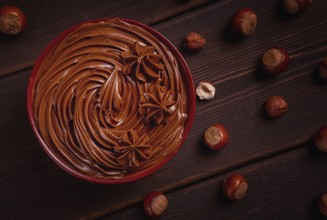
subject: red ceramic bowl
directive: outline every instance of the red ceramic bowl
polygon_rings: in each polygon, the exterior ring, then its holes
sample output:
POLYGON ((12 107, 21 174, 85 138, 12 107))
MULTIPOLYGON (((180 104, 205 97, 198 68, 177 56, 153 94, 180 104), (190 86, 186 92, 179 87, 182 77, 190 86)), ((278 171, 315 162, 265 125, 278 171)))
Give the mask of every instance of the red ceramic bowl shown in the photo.
POLYGON ((60 154, 56 151, 54 146, 48 146, 43 139, 35 124, 33 108, 32 107, 32 93, 34 81, 39 68, 44 58, 47 54, 56 44, 59 41, 83 24, 91 22, 97 22, 103 20, 109 20, 114 18, 104 18, 81 23, 72 27, 63 32, 50 43, 39 57, 35 64, 30 77, 29 80, 27 95, 27 107, 29 119, 33 130, 39 142, 48 155, 63 169, 74 176, 90 182, 106 184, 114 184, 125 183, 135 181, 145 177, 158 170, 170 160, 177 152, 186 139, 193 123, 195 111, 195 91, 191 73, 183 57, 170 41, 158 32, 147 25, 128 19, 120 19, 128 23, 141 27, 155 36, 163 43, 165 44, 174 55, 179 65, 179 69, 186 88, 187 98, 187 111, 188 117, 184 125, 184 131, 181 142, 176 151, 175 151, 159 163, 145 170, 127 175, 120 179, 101 179, 87 175, 75 169, 65 162, 60 154))

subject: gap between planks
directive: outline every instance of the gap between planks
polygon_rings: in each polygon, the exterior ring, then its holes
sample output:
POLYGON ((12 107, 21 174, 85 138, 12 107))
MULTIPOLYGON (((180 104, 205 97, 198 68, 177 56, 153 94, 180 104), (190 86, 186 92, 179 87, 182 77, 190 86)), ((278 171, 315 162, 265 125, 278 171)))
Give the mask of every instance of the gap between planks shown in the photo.
MULTIPOLYGON (((285 153, 297 150, 298 149, 308 147, 311 137, 308 136, 308 140, 304 141, 294 141, 291 147, 285 148, 287 149, 283 148, 277 151, 272 151, 264 155, 260 156, 253 156, 247 160, 234 165, 227 168, 223 168, 207 173, 205 172, 201 175, 193 176, 184 179, 171 185, 157 189, 155 190, 161 191, 165 193, 171 193, 181 189, 198 183, 204 181, 208 180, 240 168, 246 166, 261 162, 273 157, 276 157, 285 153)), ((116 205, 104 210, 93 213, 81 219, 89 220, 103 217, 122 210, 134 205, 142 201, 144 197, 138 196, 138 197, 116 205)), ((285 146, 289 146, 286 143, 285 146)))
MULTIPOLYGON (((183 15, 188 13, 199 8, 205 7, 209 5, 214 3, 216 1, 207 1, 209 2, 204 2, 201 4, 195 4, 185 10, 178 13, 177 11, 177 14, 169 15, 166 17, 161 18, 152 22, 145 23, 149 26, 154 26, 159 24, 165 22, 175 19, 175 18, 183 16, 183 15)), ((34 60, 26 61, 26 62, 19 65, 16 65, 6 69, 5 71, 1 72, 0 73, 0 80, 3 76, 4 77, 11 74, 18 74, 18 73, 28 69, 32 69, 35 63, 37 58, 32 59, 34 60)))

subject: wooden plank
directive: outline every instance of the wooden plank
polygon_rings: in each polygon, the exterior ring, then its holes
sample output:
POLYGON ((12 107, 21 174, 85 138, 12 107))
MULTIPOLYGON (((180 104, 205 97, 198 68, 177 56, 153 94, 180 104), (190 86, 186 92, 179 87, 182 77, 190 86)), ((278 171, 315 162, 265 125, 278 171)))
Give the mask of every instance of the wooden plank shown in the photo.
POLYGON ((30 69, 1 78, 0 83, 0 96, 2 100, 0 111, 0 138, 1 142, 0 155, 0 193, 1 197, 0 210, 4 217, 16 217, 29 216, 33 218, 68 218, 95 217, 118 210, 140 201, 147 192, 157 189, 168 191, 268 156, 284 151, 309 140, 320 126, 327 123, 326 106, 327 85, 315 79, 313 73, 319 60, 327 54, 325 35, 327 28, 324 13, 327 8, 327 4, 324 0, 317 1, 298 18, 291 20, 283 20, 276 16, 275 6, 279 1, 219 1, 154 26, 158 30, 166 35, 175 45, 179 45, 184 35, 190 31, 200 31, 208 40, 207 48, 194 56, 184 54, 192 71, 196 85, 202 80, 212 81, 217 87, 217 96, 209 102, 198 102, 195 122, 189 137, 179 153, 162 169, 156 174, 135 183, 113 186, 91 184, 75 179, 60 169, 43 153, 30 128, 25 111, 25 99, 28 77, 30 69), (248 5, 258 11, 260 20, 258 29, 254 36, 239 42, 231 42, 224 37, 224 30, 230 18, 239 7, 248 5), (268 80, 259 78, 257 62, 265 49, 276 44, 284 46, 289 50, 292 60, 287 72, 275 79, 268 80), (202 141, 203 130, 214 122, 223 123, 230 130, 231 141, 227 147, 219 152, 211 152, 204 147, 202 141), (289 101, 290 107, 289 112, 280 119, 270 120, 262 112, 262 105, 265 99, 272 94, 282 95, 289 101))
POLYGON ((0 61, 1 65, 0 70, 0 76, 1 76, 31 67, 44 48, 54 38, 66 29, 81 22, 104 17, 122 17, 134 19, 147 24, 152 24, 192 9, 210 1, 208 0, 178 1, 177 0, 161 1, 152 0, 144 1, 131 0, 123 1, 85 1, 37 1, 1 0, 0 6, 9 5, 15 5, 21 8, 26 14, 28 21, 26 30, 21 36, 13 37, 7 37, 0 34, 0 44, 1 52, 0 61))
MULTIPOLYGON (((327 191, 326 183, 327 177, 327 164, 326 155, 313 149, 313 146, 305 146, 305 147, 252 164, 197 183, 165 194, 169 202, 168 209, 159 219, 238 219, 242 220, 251 219, 295 219, 300 220, 321 219, 325 219, 319 212, 317 202, 319 196, 327 191), (222 187, 223 179, 235 172, 242 173, 247 179, 250 186, 246 195, 242 200, 236 201, 229 201, 222 192, 222 187)), ((135 205, 99 219, 103 220, 118 219, 146 219, 141 202, 135 205)))

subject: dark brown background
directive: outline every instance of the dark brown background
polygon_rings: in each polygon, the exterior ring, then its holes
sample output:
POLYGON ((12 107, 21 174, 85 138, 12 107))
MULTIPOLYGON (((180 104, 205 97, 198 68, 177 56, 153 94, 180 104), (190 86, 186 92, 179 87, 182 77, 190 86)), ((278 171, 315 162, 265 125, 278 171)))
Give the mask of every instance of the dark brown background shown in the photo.
POLYGON ((11 4, 19 6, 27 15, 28 25, 24 33, 17 37, 0 36, 0 136, 0 216, 4 219, 77 219, 84 218, 121 219, 145 219, 141 201, 146 194, 153 190, 162 190, 167 194, 169 201, 168 211, 159 219, 322 219, 316 205, 318 196, 327 191, 327 154, 316 151, 311 139, 320 126, 327 124, 327 84, 317 77, 317 65, 327 54, 327 0, 315 0, 312 6, 298 16, 292 17, 285 16, 281 9, 280 1, 244 0, 231 0, 209 1, 204 0, 138 1, 95 1, 80 0, 36 1, 8 1, 0 0, 0 6, 11 4), (210 80, 216 87, 216 97, 210 101, 197 101, 195 122, 188 138, 178 154, 158 172, 140 181, 122 185, 99 185, 76 179, 59 168, 44 152, 34 136, 28 121, 25 102, 28 79, 33 65, 40 53, 51 40, 65 29, 80 22, 96 18, 117 16, 131 18, 148 24, 166 36, 177 47, 188 32, 197 31, 207 39, 207 47, 196 55, 183 54, 192 72, 195 85, 204 80, 210 80), (292 60, 286 72, 273 79, 263 78, 258 63, 265 50, 273 46, 285 47, 292 60), (244 6, 253 8, 258 14, 258 25, 254 36, 241 40, 234 39, 226 30, 230 19, 237 10, 244 6), (248 193, 242 201, 230 202, 221 194, 222 179, 233 172, 241 172, 246 176, 250 184, 248 193), (202 136, 205 129, 214 123, 222 123, 229 129, 231 140, 227 147, 217 152, 210 151, 202 144, 202 136), (282 95, 289 103, 289 111, 281 118, 274 120, 267 118, 262 109, 263 102, 271 95, 282 95))

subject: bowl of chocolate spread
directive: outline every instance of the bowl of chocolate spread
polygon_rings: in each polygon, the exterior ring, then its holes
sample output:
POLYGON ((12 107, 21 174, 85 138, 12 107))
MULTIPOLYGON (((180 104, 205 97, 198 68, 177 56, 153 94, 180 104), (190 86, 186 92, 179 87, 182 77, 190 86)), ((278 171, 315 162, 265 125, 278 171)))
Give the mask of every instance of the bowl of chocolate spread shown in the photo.
POLYGON ((195 107, 195 97, 194 86, 190 71, 185 61, 179 52, 168 40, 155 30, 141 23, 129 19, 113 18, 107 18, 87 22, 77 25, 65 31, 51 42, 38 59, 32 71, 29 81, 27 99, 27 105, 30 122, 35 134, 41 145, 49 156, 64 170, 77 177, 91 182, 112 184, 131 182, 145 177, 159 169, 175 155, 185 140, 193 122, 195 107))

